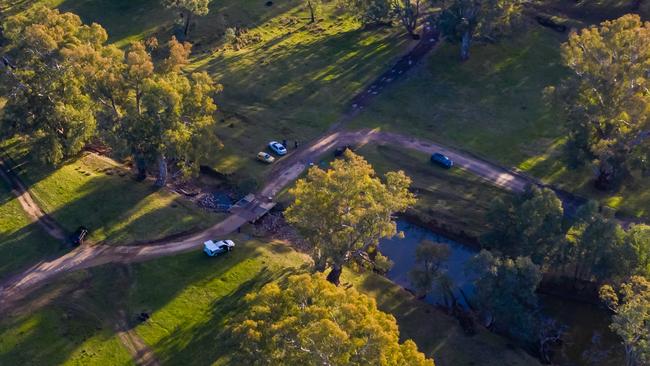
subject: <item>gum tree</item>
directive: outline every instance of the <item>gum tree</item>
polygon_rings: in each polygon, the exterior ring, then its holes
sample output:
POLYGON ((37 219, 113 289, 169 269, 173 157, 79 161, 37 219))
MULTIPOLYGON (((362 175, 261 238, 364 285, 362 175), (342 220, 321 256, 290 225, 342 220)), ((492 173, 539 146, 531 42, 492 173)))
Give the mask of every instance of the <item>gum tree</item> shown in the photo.
POLYGON ((650 66, 650 23, 641 21, 638 15, 629 14, 615 20, 607 21, 572 34, 562 48, 563 61, 572 73, 559 88, 559 98, 564 107, 566 122, 569 133, 569 155, 578 162, 594 162, 598 169, 596 186, 602 189, 612 189, 634 169, 648 169, 648 153, 650 149, 650 138, 644 135, 650 130, 649 110, 650 106, 649 84, 647 71, 650 66))
POLYGON ((372 167, 361 157, 347 150, 344 155, 344 159, 334 161, 328 171, 313 166, 305 179, 300 179, 289 193, 296 199, 284 214, 288 222, 295 226, 312 248, 312 254, 317 270, 323 271, 329 266, 331 270, 327 278, 332 283, 338 285, 344 264, 353 261, 363 264, 374 265, 370 252, 375 253, 380 239, 397 235, 397 230, 393 215, 398 212, 402 212, 415 203, 414 195, 408 190, 411 180, 402 172, 390 172, 385 175, 385 184, 377 177, 372 167))
POLYGON ((383 365, 434 366, 433 361, 425 358, 411 339, 399 344, 399 331, 394 317, 378 310, 374 300, 352 289, 338 288, 317 275, 300 274, 291 276, 285 280, 268 284, 258 291, 246 295, 244 308, 230 326, 231 331, 238 344, 236 353, 238 361, 256 365, 383 365))
POLYGON ((189 34, 190 23, 191 21, 191 17, 194 13, 194 15, 203 16, 209 14, 209 6, 212 0, 164 0, 164 5, 168 8, 175 8, 181 10, 183 15, 184 21, 184 33, 183 33, 186 39, 189 34))

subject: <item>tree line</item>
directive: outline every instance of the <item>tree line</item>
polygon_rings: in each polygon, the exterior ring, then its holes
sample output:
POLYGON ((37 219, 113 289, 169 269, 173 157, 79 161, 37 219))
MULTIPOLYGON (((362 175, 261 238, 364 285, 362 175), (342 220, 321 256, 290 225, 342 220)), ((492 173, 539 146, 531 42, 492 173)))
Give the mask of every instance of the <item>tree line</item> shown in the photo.
POLYGON ((198 171, 199 166, 215 148, 221 148, 221 142, 215 134, 213 115, 217 108, 213 98, 222 88, 205 72, 184 72, 191 50, 190 43, 182 43, 173 38, 161 46, 155 38, 134 42, 125 51, 107 43, 108 35, 99 24, 85 25, 77 15, 38 5, 7 19, 3 22, 4 36, 9 42, 8 48, 12 61, 1 75, 5 94, 8 98, 1 119, 0 131, 3 136, 21 134, 30 137, 33 153, 46 163, 58 164, 80 152, 88 142, 97 140, 109 145, 117 156, 132 157, 142 179, 150 167, 157 167, 157 186, 166 184, 168 164, 172 163, 182 175, 187 176, 198 171))

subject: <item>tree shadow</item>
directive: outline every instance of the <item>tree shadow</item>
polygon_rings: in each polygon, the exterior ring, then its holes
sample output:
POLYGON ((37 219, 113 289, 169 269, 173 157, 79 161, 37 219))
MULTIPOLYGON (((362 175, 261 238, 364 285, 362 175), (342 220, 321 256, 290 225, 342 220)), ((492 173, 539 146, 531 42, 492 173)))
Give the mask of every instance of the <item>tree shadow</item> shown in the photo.
MULTIPOLYGON (((90 347, 87 352, 101 352, 104 346, 84 343, 90 338, 99 337, 102 343, 114 339, 118 329, 117 320, 123 310, 127 315, 129 328, 134 328, 141 324, 136 315, 144 311, 152 315, 150 323, 156 324, 157 317, 166 315, 157 313, 186 290, 195 291, 217 280, 233 289, 224 295, 219 288, 210 287, 210 295, 217 299, 209 306, 210 324, 218 322, 237 308, 238 304, 246 293, 262 286, 269 281, 289 273, 292 269, 271 270, 266 266, 252 268, 254 273, 244 273, 250 278, 238 284, 227 285, 227 281, 239 281, 238 277, 231 277, 233 269, 257 258, 260 254, 256 243, 249 243, 240 246, 234 251, 223 257, 209 258, 198 251, 135 265, 107 265, 69 274, 29 295, 0 320, 0 337, 13 340, 0 353, 0 364, 60 364, 77 354, 79 346, 90 347)), ((209 337, 215 329, 206 323, 189 329, 175 329, 158 344, 149 346, 163 347, 184 352, 196 342, 200 342, 198 349, 214 350, 207 344, 215 341, 209 337)), ((172 359, 183 365, 187 360, 187 353, 183 355, 173 355, 172 359)), ((187 306, 188 313, 194 310, 192 303, 187 306)), ((175 314, 182 317, 189 314, 175 314)))
POLYGON ((4 182, 0 182, 0 211, 3 221, 8 220, 0 225, 0 279, 4 279, 20 270, 46 259, 56 257, 64 253, 64 248, 61 243, 47 235, 37 223, 30 223, 16 199, 9 190, 5 189, 4 182))

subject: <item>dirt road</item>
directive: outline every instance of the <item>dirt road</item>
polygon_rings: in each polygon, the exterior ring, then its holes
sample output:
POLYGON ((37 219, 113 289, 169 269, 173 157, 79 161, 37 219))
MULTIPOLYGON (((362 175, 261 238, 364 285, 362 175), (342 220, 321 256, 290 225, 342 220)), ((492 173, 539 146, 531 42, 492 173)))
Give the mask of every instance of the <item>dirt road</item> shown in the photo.
POLYGON ((50 217, 38 206, 23 183, 16 174, 13 174, 10 167, 4 160, 0 159, 0 178, 4 180, 11 188, 12 192, 31 221, 39 224, 45 231, 50 236, 58 240, 64 240, 66 237, 65 231, 50 217))
MULTIPOLYGON (((65 255, 50 261, 42 263, 2 282, 0 288, 0 309, 25 296, 32 290, 56 277, 65 273, 109 263, 130 263, 143 261, 198 249, 205 240, 223 237, 233 232, 248 222, 257 214, 259 207, 297 178, 311 163, 316 161, 323 155, 339 146, 354 144, 379 143, 394 145, 423 152, 428 154, 438 151, 445 153, 453 159, 458 167, 465 169, 481 177, 491 183, 509 190, 520 192, 529 184, 534 183, 527 178, 517 175, 497 166, 432 142, 401 135, 373 130, 361 130, 359 131, 337 131, 319 139, 279 161, 269 178, 268 183, 259 193, 255 202, 243 209, 233 213, 221 222, 206 230, 184 238, 162 243, 133 246, 113 246, 99 245, 78 247, 65 255)), ((33 204, 28 201, 20 201, 26 210, 33 209, 33 204)), ((29 193, 16 191, 18 197, 26 197, 29 193)))

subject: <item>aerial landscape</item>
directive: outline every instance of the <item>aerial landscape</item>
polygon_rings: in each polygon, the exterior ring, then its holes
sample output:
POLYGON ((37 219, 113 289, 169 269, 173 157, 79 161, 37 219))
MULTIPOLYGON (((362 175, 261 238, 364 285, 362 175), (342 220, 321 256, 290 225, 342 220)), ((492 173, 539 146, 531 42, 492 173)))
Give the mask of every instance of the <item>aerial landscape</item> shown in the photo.
POLYGON ((639 0, 0 0, 0 365, 207 365, 650 366, 650 2, 639 0))

